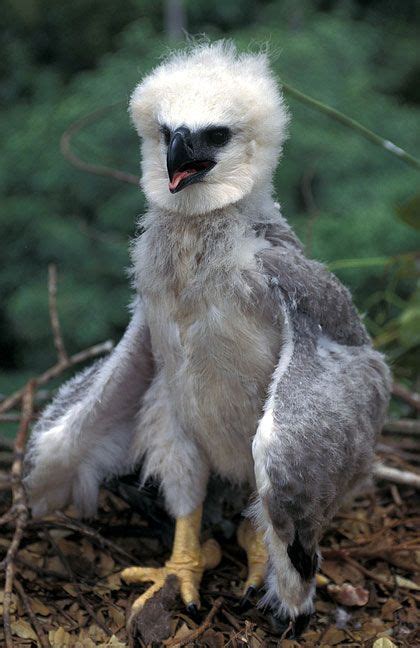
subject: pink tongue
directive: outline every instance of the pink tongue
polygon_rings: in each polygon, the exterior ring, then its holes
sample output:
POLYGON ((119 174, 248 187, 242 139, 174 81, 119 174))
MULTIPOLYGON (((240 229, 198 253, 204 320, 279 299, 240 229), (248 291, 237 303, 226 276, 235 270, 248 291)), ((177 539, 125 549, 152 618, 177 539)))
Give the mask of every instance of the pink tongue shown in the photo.
POLYGON ((196 169, 190 169, 182 171, 176 171, 172 179, 172 180, 169 184, 169 189, 176 189, 180 182, 185 178, 195 173, 196 173, 196 169))

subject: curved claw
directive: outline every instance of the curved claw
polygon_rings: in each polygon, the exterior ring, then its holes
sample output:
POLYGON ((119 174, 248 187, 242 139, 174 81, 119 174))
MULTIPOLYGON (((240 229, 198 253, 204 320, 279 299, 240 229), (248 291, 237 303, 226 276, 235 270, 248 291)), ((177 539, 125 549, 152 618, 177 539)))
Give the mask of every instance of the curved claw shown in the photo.
POLYGON ((122 576, 127 583, 139 583, 150 582, 154 583, 141 596, 136 599, 132 607, 132 614, 137 613, 159 590, 163 588, 168 577, 174 576, 178 579, 180 594, 184 604, 194 612, 200 608, 199 587, 204 570, 216 567, 221 560, 221 550, 216 540, 209 540, 201 546, 199 538, 201 522, 202 508, 198 509, 185 517, 181 517, 176 520, 174 541, 172 555, 162 568, 142 567, 130 567, 122 570, 122 576))
POLYGON ((199 622, 199 614, 198 607, 193 603, 190 604, 186 606, 186 611, 189 616, 193 621, 198 622, 199 622))
POLYGON ((257 589, 254 585, 249 585, 244 594, 241 598, 239 602, 239 607, 242 609, 248 608, 247 607, 250 602, 251 597, 256 593, 257 589))

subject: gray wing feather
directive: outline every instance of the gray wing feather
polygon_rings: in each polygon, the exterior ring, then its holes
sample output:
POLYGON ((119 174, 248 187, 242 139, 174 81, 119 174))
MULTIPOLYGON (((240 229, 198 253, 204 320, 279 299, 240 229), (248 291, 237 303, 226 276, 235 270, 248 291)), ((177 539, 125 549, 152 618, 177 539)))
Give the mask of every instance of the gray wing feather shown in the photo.
POLYGON ((140 409, 143 396, 153 376, 153 364, 148 327, 145 322, 142 305, 139 299, 135 305, 132 318, 125 334, 110 356, 97 362, 77 375, 62 387, 53 402, 47 407, 32 433, 25 463, 25 482, 34 514, 39 515, 49 510, 63 507, 73 502, 82 514, 89 515, 95 512, 99 485, 105 477, 121 473, 131 467, 129 449, 135 431, 136 415, 140 409))
POLYGON ((277 238, 268 236, 267 240, 271 242, 273 246, 262 250, 258 256, 263 272, 269 276, 273 286, 280 288, 286 304, 291 310, 296 310, 310 317, 321 326, 323 332, 341 344, 354 345, 367 344, 369 338, 353 304, 350 293, 332 273, 327 270, 323 264, 306 258, 296 246, 277 238))
POLYGON ((306 259, 297 247, 278 240, 275 245, 260 252, 261 268, 272 288, 272 303, 284 325, 284 342, 272 380, 262 418, 253 442, 253 450, 256 480, 260 497, 254 510, 266 530, 270 561, 265 602, 269 602, 280 612, 296 617, 307 614, 313 609, 314 576, 318 563, 318 542, 323 532, 340 505, 365 484, 370 475, 376 437, 383 423, 389 398, 390 374, 383 357, 373 349, 365 329, 353 305, 349 291, 320 264, 306 259))

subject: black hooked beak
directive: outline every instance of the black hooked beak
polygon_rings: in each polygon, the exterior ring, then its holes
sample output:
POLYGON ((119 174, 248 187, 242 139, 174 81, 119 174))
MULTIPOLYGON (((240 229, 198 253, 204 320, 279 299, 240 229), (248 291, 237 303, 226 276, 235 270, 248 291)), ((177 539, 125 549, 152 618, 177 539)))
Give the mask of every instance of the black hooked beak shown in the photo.
POLYGON ((176 193, 188 185, 200 181, 208 171, 214 167, 216 162, 206 157, 206 147, 201 145, 200 139, 198 134, 192 134, 188 128, 184 127, 180 127, 172 133, 168 146, 167 153, 167 168, 169 179, 169 189, 172 193, 176 193))

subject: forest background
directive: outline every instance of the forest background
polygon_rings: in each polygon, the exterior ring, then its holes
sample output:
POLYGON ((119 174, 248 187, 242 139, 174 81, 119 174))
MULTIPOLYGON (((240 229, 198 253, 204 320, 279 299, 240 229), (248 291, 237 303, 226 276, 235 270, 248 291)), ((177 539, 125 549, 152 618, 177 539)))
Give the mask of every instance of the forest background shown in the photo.
MULTIPOLYGON (((71 353, 112 337, 117 342, 128 322, 131 291, 127 276, 129 245, 146 202, 136 185, 86 173, 70 165, 60 151, 60 137, 78 119, 98 109, 96 116, 72 137, 73 152, 88 163, 106 165, 135 175, 139 173, 139 145, 126 110, 131 89, 159 60, 163 54, 183 41, 183 28, 190 34, 233 38, 241 50, 269 45, 277 78, 345 114, 416 156, 420 151, 420 65, 418 39, 420 13, 417 1, 337 0, 185 0, 184 4, 175 1, 129 0, 119 4, 110 0, 6 0, 2 8, 3 27, 0 44, 1 155, 0 160, 0 393, 7 394, 56 361, 50 326, 47 287, 48 264, 55 263, 59 271, 58 307, 66 348, 71 353)), ((419 230, 419 171, 337 122, 286 94, 292 117, 290 136, 275 178, 275 190, 283 212, 305 243, 308 254, 324 262, 349 286, 377 347, 386 353, 398 380, 417 389, 420 343, 419 230)))

